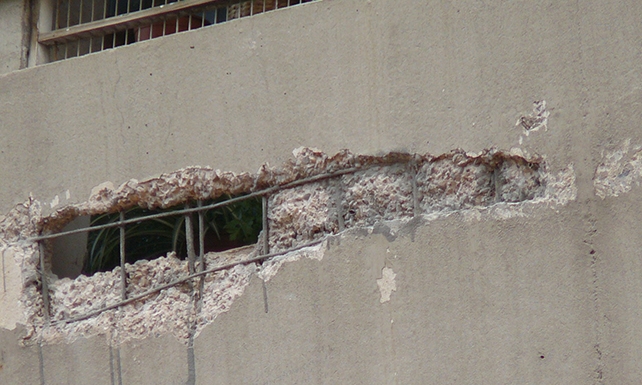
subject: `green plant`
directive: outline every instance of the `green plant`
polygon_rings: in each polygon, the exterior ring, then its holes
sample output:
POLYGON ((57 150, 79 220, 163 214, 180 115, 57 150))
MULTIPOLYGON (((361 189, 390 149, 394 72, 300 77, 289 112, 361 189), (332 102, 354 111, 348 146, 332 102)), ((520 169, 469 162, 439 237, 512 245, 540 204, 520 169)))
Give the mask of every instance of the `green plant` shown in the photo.
MULTIPOLYGON (((126 219, 141 218, 141 221, 125 226, 125 248, 126 262, 131 263, 143 259, 153 259, 163 255, 172 250, 183 260, 187 255, 184 213, 161 218, 145 219, 145 217, 156 213, 176 211, 185 207, 182 205, 162 210, 149 210, 138 207, 131 208, 124 213, 126 219)), ((204 211, 205 241, 204 252, 219 251, 255 243, 262 226, 262 206, 259 198, 251 198, 225 206, 204 211)), ((89 275, 99 271, 109 271, 120 264, 120 228, 114 227, 90 232, 88 236, 87 253, 82 273, 89 275)), ((91 217, 91 226, 119 222, 119 213, 107 213, 91 217)), ((193 215, 194 247, 198 252, 199 243, 198 238, 199 233, 197 215, 193 215)), ((204 205, 221 202, 233 197, 228 195, 215 200, 205 201, 204 205)))

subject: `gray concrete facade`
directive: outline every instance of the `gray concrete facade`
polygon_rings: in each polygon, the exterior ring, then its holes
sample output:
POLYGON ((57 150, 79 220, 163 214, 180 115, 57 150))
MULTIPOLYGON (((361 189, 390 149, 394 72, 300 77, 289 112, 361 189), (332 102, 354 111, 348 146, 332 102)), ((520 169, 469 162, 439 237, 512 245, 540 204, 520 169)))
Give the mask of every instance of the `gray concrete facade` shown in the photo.
MULTIPOLYGON (((12 0, 0 1, 0 215, 31 197, 43 203, 44 215, 62 206, 86 201, 94 187, 109 180, 116 185, 197 164, 233 172, 254 172, 263 164, 281 165, 300 146, 318 147, 330 155, 345 148, 357 153, 376 155, 390 151, 441 154, 458 147, 473 153, 492 148, 541 155, 552 175, 572 165, 577 194, 569 204, 536 204, 521 214, 503 218, 482 213, 474 218, 464 212, 406 223, 395 237, 365 228, 330 238, 322 260, 305 259, 288 263, 266 284, 270 312, 265 313, 262 281, 254 276, 241 296, 187 347, 170 335, 158 335, 112 347, 103 336, 80 338, 70 344, 21 345, 22 325, 9 326, 20 307, 0 301, 0 383, 86 384, 148 383, 245 384, 353 383, 364 384, 513 384, 639 384, 642 380, 642 266, 641 251, 642 157, 642 3, 637 1, 517 2, 374 0, 324 0, 72 59, 22 69, 25 4, 12 0), (515 123, 540 100, 546 100, 549 115, 546 129, 528 132, 515 123), (390 300, 384 303, 377 283, 385 267, 397 274, 390 300)), ((5 260, 7 273, 21 274, 5 260)), ((16 296, 11 286, 0 297, 16 296)), ((3 283, 18 282, 5 274, 3 283)))

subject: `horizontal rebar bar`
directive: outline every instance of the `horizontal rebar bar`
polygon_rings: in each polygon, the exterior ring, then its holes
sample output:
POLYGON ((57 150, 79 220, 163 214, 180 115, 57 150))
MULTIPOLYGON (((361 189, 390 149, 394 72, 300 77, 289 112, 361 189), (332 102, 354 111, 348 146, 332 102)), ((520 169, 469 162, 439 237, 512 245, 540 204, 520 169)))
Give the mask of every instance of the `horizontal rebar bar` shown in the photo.
POLYGON ((220 202, 202 206, 160 213, 128 219, 116 222, 66 231, 32 237, 27 239, 28 242, 35 242, 43 240, 56 238, 64 236, 116 227, 129 224, 136 223, 146 220, 162 218, 182 214, 194 213, 219 208, 245 200, 272 194, 279 191, 297 187, 301 185, 360 171, 366 170, 373 167, 382 166, 380 165, 369 165, 364 167, 354 167, 330 173, 321 174, 280 185, 275 186, 245 195, 233 198, 220 202))
POLYGON ((228 269, 238 265, 247 264, 282 255, 321 243, 327 238, 323 238, 300 245, 283 251, 257 256, 246 260, 234 262, 221 266, 195 273, 166 284, 158 286, 147 291, 127 299, 77 317, 52 322, 52 324, 67 324, 84 320, 100 314, 100 313, 120 307, 139 300, 148 296, 177 285, 197 277, 202 276, 222 270, 228 269))

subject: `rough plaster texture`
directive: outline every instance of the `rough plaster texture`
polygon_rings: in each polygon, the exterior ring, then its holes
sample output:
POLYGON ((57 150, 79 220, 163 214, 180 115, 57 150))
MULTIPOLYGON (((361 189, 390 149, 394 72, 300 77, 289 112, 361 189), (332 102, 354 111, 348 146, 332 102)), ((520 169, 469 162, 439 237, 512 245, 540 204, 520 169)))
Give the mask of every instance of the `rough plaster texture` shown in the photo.
MULTIPOLYGON (((560 178, 546 183, 546 190, 574 178, 576 189, 565 189, 568 204, 503 203, 480 210, 459 209, 418 224, 374 226, 381 234, 350 234, 331 244, 321 261, 306 259, 287 264, 266 284, 270 312, 264 313, 262 281, 252 278, 241 296, 194 340, 193 363, 186 345, 169 335, 125 342, 136 346, 118 368, 115 349, 99 349, 92 375, 115 384, 120 379, 206 383, 500 383, 638 384, 642 381, 640 308, 642 267, 639 256, 641 191, 637 184, 642 95, 642 32, 639 20, 642 4, 634 0, 542 3, 527 1, 497 3, 465 1, 418 3, 410 0, 332 0, 309 4, 0 76, 0 193, 0 212, 6 213, 31 194, 46 217, 58 207, 86 202, 91 188, 107 180, 118 186, 133 177, 140 180, 192 164, 208 164, 238 173, 256 169, 264 162, 281 165, 293 147, 314 146, 332 154, 346 147, 357 153, 376 154, 391 151, 443 154, 457 147, 473 153, 494 147, 544 155, 548 173, 560 178), (546 99, 546 129, 526 130, 520 119, 540 117, 532 102, 546 99), (396 289, 383 305, 378 284, 384 266, 394 270, 396 289), (104 362, 113 363, 110 376, 104 376, 104 362)), ((62 378, 56 367, 69 367, 69 360, 44 347, 41 362, 36 346, 19 346, 28 329, 0 330, 2 358, 1 383, 39 383, 41 367, 45 378, 62 378)), ((16 298, 2 292, 0 319, 15 323, 16 298)), ((0 25, 18 26, 17 18, 3 11, 0 25)), ((472 170, 461 179, 475 187, 472 170)), ((16 47, 2 35, 2 47, 16 47)), ((33 233, 35 224, 27 220, 23 226, 33 233)), ((520 189, 510 188, 506 194, 518 196, 520 189)), ((88 338, 101 346, 105 337, 88 338)))

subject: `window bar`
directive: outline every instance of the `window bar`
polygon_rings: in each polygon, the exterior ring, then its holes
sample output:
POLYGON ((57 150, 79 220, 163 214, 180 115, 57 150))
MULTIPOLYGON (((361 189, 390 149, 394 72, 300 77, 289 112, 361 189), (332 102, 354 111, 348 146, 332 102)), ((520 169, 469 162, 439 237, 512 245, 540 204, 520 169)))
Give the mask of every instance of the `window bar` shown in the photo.
POLYGON ((83 6, 83 0, 80 0, 79 3, 80 3, 79 6, 78 23, 78 24, 82 24, 83 6))
POLYGON ((57 0, 56 8, 55 13, 55 19, 54 23, 55 29, 59 29, 60 28, 59 21, 60 10, 61 6, 61 1, 63 0, 57 0))
POLYGON ((48 287, 48 282, 45 270, 45 246, 43 241, 38 242, 39 249, 39 253, 40 273, 43 302, 44 309, 43 309, 45 321, 49 322, 50 318, 50 305, 48 287))
POLYGON ((71 5, 69 2, 67 5, 67 14, 66 27, 69 27, 70 25, 70 17, 71 5))
MULTIPOLYGON (((160 36, 165 36, 166 32, 166 30, 167 20, 163 20, 163 26, 162 35, 160 36)), ((153 24, 152 27, 152 31, 150 31, 150 39, 154 37, 153 34, 153 24)))
POLYGON ((77 42, 76 40, 76 57, 80 56, 80 48, 82 40, 78 40, 77 42))
POLYGON ((94 21, 95 7, 95 0, 91 0, 91 11, 90 22, 92 22, 94 21))
MULTIPOLYGON (((194 274, 195 270, 195 255, 194 246, 193 229, 191 213, 187 213, 189 214, 185 214, 185 224, 186 240, 186 244, 188 260, 188 264, 189 274, 194 274)), ((189 203, 185 205, 185 208, 190 208, 189 203)))
POLYGON ((65 53, 64 58, 67 59, 68 57, 68 43, 63 44, 65 45, 65 53))
POLYGON ((127 296, 126 287, 127 283, 126 282, 126 277, 125 262, 126 258, 125 251, 125 227, 122 223, 125 219, 124 211, 120 211, 119 216, 119 222, 121 223, 120 230, 120 256, 121 278, 121 296, 122 300, 126 300, 127 296))

